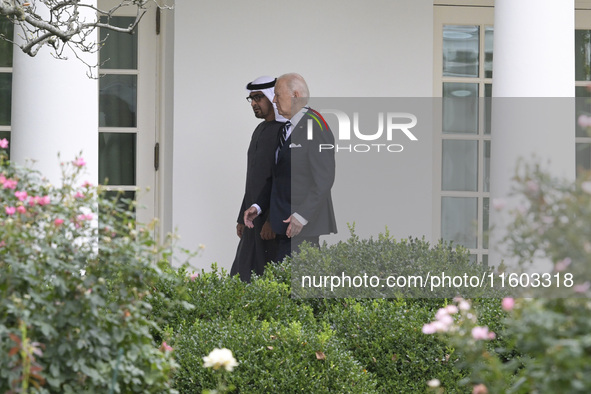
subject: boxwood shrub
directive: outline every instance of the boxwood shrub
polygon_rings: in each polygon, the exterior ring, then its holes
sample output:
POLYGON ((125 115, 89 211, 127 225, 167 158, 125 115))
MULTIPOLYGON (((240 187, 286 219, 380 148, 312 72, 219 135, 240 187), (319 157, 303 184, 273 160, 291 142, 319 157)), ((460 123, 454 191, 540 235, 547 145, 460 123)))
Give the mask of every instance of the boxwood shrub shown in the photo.
POLYGON ((456 367, 457 356, 453 349, 447 347, 444 342, 434 336, 425 335, 421 331, 422 326, 432 320, 436 310, 444 304, 445 300, 431 300, 427 303, 414 302, 414 300, 392 299, 359 300, 347 299, 331 307, 324 317, 331 325, 358 361, 377 377, 379 393, 405 393, 424 392, 427 388, 426 381, 438 378, 446 392, 455 392, 464 390, 457 382, 466 374, 456 367))
MULTIPOLYGON (((413 272, 413 265, 441 269, 466 267, 472 272, 485 272, 484 268, 471 263, 466 252, 443 243, 431 247, 426 241, 415 239, 399 241, 383 236, 373 243, 354 237, 344 244, 317 249, 309 248, 282 263, 269 265, 262 276, 254 276, 248 284, 228 275, 214 265, 212 270, 190 279, 191 272, 186 266, 176 271, 177 279, 184 283, 184 290, 175 289, 176 281, 163 280, 158 289, 164 296, 153 300, 153 317, 164 328, 156 334, 174 346, 174 358, 179 365, 173 380, 173 387, 183 393, 197 393, 217 386, 213 371, 203 368, 203 358, 215 347, 225 347, 233 351, 240 364, 228 377, 229 383, 242 393, 275 392, 351 392, 358 393, 425 392, 429 379, 439 379, 446 392, 470 392, 461 383, 468 373, 457 352, 437 337, 423 334, 421 330, 424 324, 432 321, 437 310, 452 300, 443 298, 294 298, 292 294, 292 274, 294 260, 298 259, 299 264, 317 264, 318 259, 334 258, 335 253, 345 255, 347 251, 357 256, 392 256, 399 260, 400 272, 413 272), (173 297, 180 297, 185 305, 169 303, 173 297)), ((480 318, 499 333, 502 329, 502 317, 498 299, 481 299, 478 304, 485 308, 480 318)))
POLYGON ((327 326, 306 325, 296 321, 287 321, 241 320, 217 318, 213 320, 197 320, 193 325, 183 328, 175 342, 175 355, 181 366, 175 376, 174 385, 181 393, 201 393, 203 389, 216 387, 216 379, 212 370, 202 368, 202 357, 216 347, 224 347, 232 349, 240 365, 230 374, 229 383, 235 385, 242 393, 375 393, 376 380, 354 357, 346 348, 334 330, 327 326))
POLYGON ((404 297, 413 298, 440 298, 460 296, 467 298, 499 296, 497 288, 492 289, 488 287, 488 281, 481 281, 490 273, 489 269, 471 261, 468 250, 462 247, 443 242, 433 245, 423 239, 413 238, 398 240, 391 237, 387 231, 374 238, 360 239, 351 227, 351 236, 347 241, 318 248, 307 246, 292 258, 292 291, 294 296, 304 298, 332 297, 341 298, 345 297, 388 298, 404 297), (482 282, 482 286, 475 286, 475 282, 469 279, 477 279, 482 282), (455 281, 454 287, 450 285, 452 277, 455 281))
MULTIPOLYGON (((295 302, 290 296, 290 284, 286 281, 276 281, 274 273, 285 271, 285 264, 278 271, 271 269, 262 277, 255 277, 251 284, 244 283, 236 276, 231 278, 222 270, 218 270, 214 264, 211 272, 201 272, 199 278, 191 280, 186 266, 176 270, 177 279, 184 281, 184 287, 180 290, 177 285, 178 281, 165 278, 160 282, 151 302, 153 308, 151 316, 162 326, 166 328, 170 335, 178 332, 187 326, 191 326, 197 321, 205 321, 231 319, 235 321, 266 320, 293 321, 309 324, 315 321, 313 310, 307 303, 295 302), (182 297, 182 303, 170 301, 176 297, 182 297)), ((156 334, 166 340, 165 334, 160 332, 156 334)))

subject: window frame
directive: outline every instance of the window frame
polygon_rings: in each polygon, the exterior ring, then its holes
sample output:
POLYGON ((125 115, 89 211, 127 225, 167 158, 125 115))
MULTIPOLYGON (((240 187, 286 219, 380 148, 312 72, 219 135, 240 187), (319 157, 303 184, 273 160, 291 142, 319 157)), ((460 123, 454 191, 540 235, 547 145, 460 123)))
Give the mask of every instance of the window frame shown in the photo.
POLYGON ((475 256, 475 260, 480 263, 488 261, 488 248, 484 248, 486 236, 484 229, 485 215, 484 209, 486 200, 490 208, 490 191, 484 191, 484 178, 485 146, 486 142, 491 143, 491 135, 484 133, 485 120, 484 109, 485 85, 492 84, 492 78, 485 78, 485 44, 484 35, 486 27, 493 26, 494 18, 494 9, 491 1, 434 1, 434 47, 433 96, 442 101, 437 107, 441 110, 435 114, 436 124, 443 125, 443 83, 449 82, 478 83, 479 109, 478 134, 451 134, 443 133, 442 127, 438 127, 434 140, 434 157, 433 180, 433 233, 436 239, 442 239, 443 197, 465 197, 477 199, 477 227, 476 231, 477 243, 475 248, 468 248, 471 255, 475 256), (478 77, 443 77, 443 25, 457 25, 480 26, 479 45, 479 70, 478 77), (442 149, 444 140, 458 140, 477 141, 478 156, 477 191, 444 191, 442 183, 442 162, 443 154, 442 149))

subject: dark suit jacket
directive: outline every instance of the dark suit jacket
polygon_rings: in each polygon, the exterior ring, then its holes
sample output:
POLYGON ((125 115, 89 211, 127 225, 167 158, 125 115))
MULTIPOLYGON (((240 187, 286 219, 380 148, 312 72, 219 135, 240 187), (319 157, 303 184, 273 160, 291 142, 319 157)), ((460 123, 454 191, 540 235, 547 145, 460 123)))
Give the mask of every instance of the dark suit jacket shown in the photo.
POLYGON ((258 199, 262 211, 269 210, 269 220, 274 231, 278 234, 286 234, 287 224, 282 222, 295 212, 308 221, 299 235, 306 237, 338 232, 337 230, 331 194, 331 190, 335 177, 335 164, 334 149, 319 151, 319 144, 334 144, 334 137, 330 129, 323 125, 323 129, 306 113, 294 128, 279 153, 272 175, 258 199), (313 138, 308 141, 308 119, 312 119, 313 133, 313 138))
MULTIPOLYGON (((253 133, 247 153, 247 160, 246 183, 244 196, 240 208, 237 219, 238 223, 244 224, 244 212, 254 203, 264 187, 268 178, 272 176, 272 170, 275 164, 275 153, 277 146, 277 138, 282 129, 283 123, 274 121, 262 121, 256 128, 253 133)), ((266 213, 255 219, 255 223, 260 223, 260 228, 265 221, 268 215, 266 213)))

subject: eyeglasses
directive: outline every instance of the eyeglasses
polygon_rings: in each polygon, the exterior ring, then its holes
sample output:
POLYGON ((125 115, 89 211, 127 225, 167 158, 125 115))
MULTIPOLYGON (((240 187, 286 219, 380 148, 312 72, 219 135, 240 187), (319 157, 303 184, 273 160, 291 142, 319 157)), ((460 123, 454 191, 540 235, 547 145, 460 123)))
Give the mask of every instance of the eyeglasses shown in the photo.
POLYGON ((250 104, 253 100, 258 103, 261 99, 263 99, 265 96, 261 94, 256 94, 258 95, 250 96, 246 97, 247 100, 250 104))

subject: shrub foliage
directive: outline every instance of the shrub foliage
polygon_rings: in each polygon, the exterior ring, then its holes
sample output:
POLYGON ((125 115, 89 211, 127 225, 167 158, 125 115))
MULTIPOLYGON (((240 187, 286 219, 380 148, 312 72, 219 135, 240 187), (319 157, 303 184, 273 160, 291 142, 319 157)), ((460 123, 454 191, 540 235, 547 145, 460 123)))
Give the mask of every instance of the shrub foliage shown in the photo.
MULTIPOLYGON (((438 379, 451 393, 468 391, 458 383, 466 374, 455 351, 439 338, 422 334, 421 329, 448 300, 439 298, 424 299, 314 298, 293 298, 292 293, 292 259, 268 267, 262 277, 255 277, 247 284, 213 267, 213 271, 193 275, 184 268, 171 272, 186 284, 181 300, 193 306, 188 309, 179 304, 173 308, 160 302, 179 293, 170 290, 167 280, 160 281, 158 287, 164 298, 154 300, 153 318, 165 328, 154 335, 173 345, 175 358, 179 365, 173 379, 173 387, 183 393, 198 393, 216 386, 216 372, 203 368, 203 357, 215 348, 230 348, 240 363, 227 377, 228 383, 239 392, 249 393, 268 392, 309 392, 318 393, 339 392, 364 393, 421 392, 428 389, 427 380, 438 379)), ((413 262, 418 258, 423 264, 439 262, 438 270, 468 264, 468 255, 461 249, 456 252, 446 244, 431 247, 424 239, 398 242, 381 235, 378 242, 370 243, 354 238, 336 248, 360 251, 366 255, 383 256, 386 251, 407 262, 413 262)), ((314 249, 310 247, 293 258, 310 265, 334 252, 331 248, 314 249)), ((491 311, 493 322, 498 314, 491 311)), ((470 267, 483 273, 483 268, 470 267)))
POLYGON ((70 163, 62 163, 64 177, 62 186, 51 185, 36 172, 10 164, 2 150, 0 157, 0 314, 0 391, 5 392, 83 393, 111 392, 140 393, 171 391, 168 378, 175 364, 169 354, 159 350, 150 333, 154 323, 147 318, 151 307, 147 297, 162 274, 154 263, 163 252, 152 243, 149 229, 134 224, 132 211, 115 200, 109 200, 94 187, 79 180, 84 168, 84 161, 81 157, 70 163))

